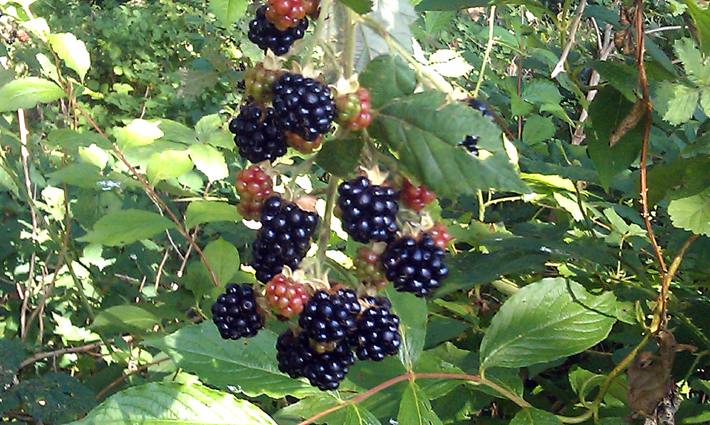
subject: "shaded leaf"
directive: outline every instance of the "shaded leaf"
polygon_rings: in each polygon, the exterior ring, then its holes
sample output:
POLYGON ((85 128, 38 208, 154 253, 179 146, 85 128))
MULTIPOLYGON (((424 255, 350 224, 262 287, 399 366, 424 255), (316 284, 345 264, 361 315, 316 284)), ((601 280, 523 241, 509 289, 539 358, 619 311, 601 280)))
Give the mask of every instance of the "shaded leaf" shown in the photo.
POLYGON ((543 117, 538 115, 534 115, 527 119, 523 128, 523 140, 526 144, 533 145, 547 141, 555 135, 556 129, 551 117, 543 117))
POLYGON ((429 399, 414 381, 410 381, 402 396, 399 411, 397 418, 397 422, 401 424, 422 425, 442 425, 442 422, 432 409, 429 399))
POLYGON ((384 292, 390 300, 392 304, 392 311, 400 317, 400 331, 402 339, 402 343, 399 352, 400 360, 407 370, 412 370, 413 366, 416 362, 423 349, 426 337, 427 315, 426 301, 422 298, 417 297, 411 293, 395 291, 390 284, 384 292))
POLYGON ((96 222, 92 231, 77 239, 76 241, 98 243, 109 246, 122 246, 140 240, 149 238, 168 229, 174 228, 175 224, 168 219, 157 214, 148 211, 132 209, 128 209, 111 213, 103 217, 96 222))
POLYGON ((2 101, 0 104, 0 112, 16 111, 21 108, 27 109, 32 108, 39 103, 50 103, 66 96, 65 92, 55 83, 41 78, 33 77, 26 77, 9 82, 0 88, 0 98, 2 101))
POLYGON ((509 425, 562 425, 563 423, 552 413, 533 408, 528 408, 520 410, 511 421, 509 425))
POLYGON ((226 202, 216 201, 197 200, 192 202, 188 205, 185 217, 185 227, 189 229, 197 225, 210 222, 225 221, 233 222, 241 219, 236 206, 231 205, 226 202))
MULTIPOLYGON (((417 20, 418 16, 409 0, 375 0, 372 12, 369 13, 369 17, 382 26, 393 39, 409 53, 413 53, 411 25, 417 20)), ((358 23, 355 28, 355 53, 354 68, 360 72, 372 59, 380 55, 389 53, 390 49, 384 38, 379 33, 362 23, 358 23)))
POLYGON ((345 176, 354 171, 358 164, 360 155, 364 142, 361 138, 354 138, 350 139, 337 139, 329 141, 323 145, 322 149, 317 153, 316 162, 324 169, 330 173, 339 176, 345 176))
POLYGON ((687 10, 692 19, 697 30, 698 38, 699 36, 701 50, 707 55, 710 55, 710 7, 706 6, 703 10, 694 0, 681 0, 687 6, 687 10))
POLYGON ((104 332, 116 333, 123 332, 142 332, 160 323, 160 320, 152 313, 136 305, 119 305, 105 309, 99 313, 94 321, 91 325, 91 329, 98 329, 104 332))
POLYGON ((14 378, 18 371, 20 365, 24 359, 25 355, 25 345, 18 340, 6 338, 0 338, 0 391, 3 391, 14 383, 14 378))
POLYGON ((221 238, 211 242, 205 247, 203 252, 211 267, 219 283, 223 287, 232 279, 239 270, 240 264, 240 260, 239 253, 235 246, 221 238))
POLYGON ((103 149, 109 150, 113 149, 110 141, 97 133, 86 131, 79 132, 78 130, 66 129, 57 129, 50 132, 47 138, 47 145, 59 148, 72 150, 77 149, 80 147, 89 147, 93 144, 103 149))
POLYGON ((33 417, 46 423, 64 423, 82 416, 94 407, 96 403, 94 394, 76 379, 68 375, 61 373, 50 372, 40 378, 23 381, 14 388, 15 392, 20 399, 25 411, 33 417))
POLYGON ((347 6, 357 13, 360 14, 366 14, 372 10, 372 4, 373 0, 340 0, 341 3, 347 6))
POLYGON ((705 191, 690 197, 678 199, 671 201, 668 207, 669 214, 674 225, 694 233, 710 236, 710 190, 705 191))
POLYGON ((413 93, 417 83, 416 74, 399 56, 381 55, 369 62, 366 69, 360 74, 359 78, 360 84, 368 89, 371 95, 371 103, 373 108, 378 109, 384 105, 390 103, 393 99, 405 97, 413 93))
POLYGON ((209 9, 214 13, 217 18, 225 27, 229 28, 245 15, 248 3, 247 0, 209 0, 209 9))

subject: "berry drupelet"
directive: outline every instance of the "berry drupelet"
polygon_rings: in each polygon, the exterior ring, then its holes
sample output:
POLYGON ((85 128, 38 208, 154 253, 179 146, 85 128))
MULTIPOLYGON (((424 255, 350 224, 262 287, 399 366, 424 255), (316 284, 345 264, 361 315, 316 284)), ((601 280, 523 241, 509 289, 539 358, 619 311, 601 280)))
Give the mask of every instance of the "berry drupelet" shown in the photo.
POLYGON ((340 211, 343 228, 353 240, 363 243, 371 241, 385 242, 391 240, 398 229, 396 218, 398 206, 395 200, 396 192, 392 188, 372 184, 366 177, 358 177, 352 180, 341 183, 338 189, 339 197, 337 204, 340 211))
POLYGON ((274 121, 274 109, 266 108, 257 103, 251 103, 242 107, 238 116, 230 121, 229 126, 230 131, 235 135, 234 139, 239 151, 240 156, 254 163, 267 160, 272 161, 286 153, 287 149, 285 136, 276 125, 274 121))
POLYGON ((213 314, 213 321, 217 327, 223 339, 237 339, 243 337, 252 337, 264 326, 264 317, 260 314, 257 301, 253 289, 247 285, 228 284, 225 293, 220 295, 212 306, 211 310, 213 314))
POLYGON ((388 355, 396 355, 401 344, 401 336, 398 329, 400 321, 398 316, 390 312, 391 304, 386 297, 365 297, 364 302, 370 305, 357 317, 355 331, 348 336, 354 348, 358 359, 365 360, 381 361, 388 355))
POLYGON ((355 327, 355 320, 360 310, 360 305, 354 292, 349 289, 340 289, 333 294, 323 291, 317 291, 310 299, 304 308, 299 318, 299 324, 309 338, 316 342, 332 342, 342 340, 355 327))
POLYGON ((408 236, 404 236, 389 243, 382 255, 381 260, 384 267, 387 279, 394 283, 395 290, 414 293, 417 297, 423 297, 440 285, 441 280, 448 276, 448 269, 442 261, 445 251, 438 246, 430 234, 424 232, 418 240, 408 236))
POLYGON ((308 295, 304 286, 287 277, 282 274, 278 274, 271 279, 265 287, 266 301, 275 313, 286 318, 290 318, 295 315, 300 314, 308 300, 308 295))
POLYGON ((287 202, 276 196, 272 196, 265 201, 261 210, 261 220, 262 226, 252 246, 252 265, 256 272, 256 278, 261 282, 266 283, 282 271, 284 266, 288 266, 292 269, 296 268, 305 255, 310 245, 310 240, 316 229, 318 218, 316 213, 302 210, 295 204, 287 202))
POLYGON ((278 125, 284 130, 296 134, 307 141, 314 141, 321 135, 328 133, 335 115, 335 105, 329 88, 324 84, 314 79, 305 77, 299 74, 285 73, 272 85, 273 97, 272 103, 275 110, 275 114, 278 125))
POLYGON ((303 38, 308 27, 308 20, 304 18, 299 20, 297 25, 281 31, 268 21, 266 14, 266 6, 261 6, 256 12, 256 18, 251 21, 249 25, 248 38, 260 48, 265 51, 271 49, 276 55, 280 56, 286 54, 296 40, 303 38))
POLYGON ((436 199, 436 195, 434 192, 430 191, 423 186, 414 186, 409 180, 405 180, 404 185, 399 194, 399 199, 405 207, 418 212, 422 210, 436 199))

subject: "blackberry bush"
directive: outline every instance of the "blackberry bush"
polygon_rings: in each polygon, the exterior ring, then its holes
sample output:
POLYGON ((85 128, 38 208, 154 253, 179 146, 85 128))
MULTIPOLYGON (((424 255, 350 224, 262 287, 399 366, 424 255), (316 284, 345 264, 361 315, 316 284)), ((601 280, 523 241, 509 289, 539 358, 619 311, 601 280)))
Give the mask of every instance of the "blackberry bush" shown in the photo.
POLYGON ((273 104, 277 122, 283 130, 296 134, 307 141, 314 141, 321 135, 328 133, 335 115, 335 105, 329 88, 324 84, 311 78, 308 78, 298 74, 284 73, 274 84, 272 88, 273 94, 273 104))
POLYGON ((405 236, 395 240, 389 244, 381 256, 381 260, 384 267, 387 279, 391 281, 398 291, 411 292, 420 297, 424 297, 440 285, 441 280, 448 276, 448 268, 442 263, 445 252, 442 248, 438 247, 430 234, 422 233, 418 241, 410 236, 405 236))
POLYGON ((354 332, 349 337, 359 360, 382 361, 387 355, 396 355, 401 344, 401 336, 399 332, 399 317, 390 312, 391 304, 386 297, 367 297, 363 300, 369 305, 357 318, 354 332))
POLYGON ((365 177, 358 177, 352 180, 341 183, 338 189, 339 197, 337 204, 340 211, 343 228, 353 240, 363 243, 371 241, 378 241, 383 242, 391 240, 398 229, 396 219, 398 208, 396 201, 396 193, 393 188, 374 185, 365 177))
POLYGON ((272 161, 286 153, 287 149, 285 135, 276 125, 274 121, 274 110, 254 102, 242 107, 238 116, 230 122, 229 129, 235 135, 234 140, 239 150, 240 156, 254 163, 267 160, 272 161))
POLYGON ((285 55, 290 49, 295 41, 303 38, 308 27, 308 20, 304 18, 299 20, 297 25, 282 31, 275 27, 266 17, 266 6, 261 6, 256 12, 256 17, 249 24, 248 38, 260 48, 265 51, 270 49, 278 56, 285 55))
POLYGON ((225 289, 225 293, 220 295, 212 306, 213 321, 217 327, 223 339, 238 339, 242 337, 252 337, 264 326, 264 318, 260 312, 256 298, 253 289, 247 285, 228 284, 225 289))
POLYGON ((287 202, 276 196, 267 199, 262 206, 261 217, 262 226, 252 246, 253 259, 251 264, 256 271, 256 278, 265 284, 281 271, 285 265, 294 270, 304 257, 310 245, 310 239, 316 229, 318 218, 316 213, 302 210, 295 204, 287 202))
POLYGON ((333 294, 323 291, 317 291, 310 299, 303 310, 299 318, 299 324, 309 338, 317 342, 332 342, 342 340, 355 327, 355 320, 360 310, 360 305, 354 292, 349 289, 340 289, 333 294))

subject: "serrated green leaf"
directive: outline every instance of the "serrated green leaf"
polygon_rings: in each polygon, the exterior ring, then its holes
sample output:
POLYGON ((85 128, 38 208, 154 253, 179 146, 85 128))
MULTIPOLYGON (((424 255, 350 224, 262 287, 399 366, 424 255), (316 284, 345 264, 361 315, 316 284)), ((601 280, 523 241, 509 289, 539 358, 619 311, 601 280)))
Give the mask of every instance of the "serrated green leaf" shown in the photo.
POLYGON ((401 424, 422 425, 442 425, 441 421, 432 408, 428 397, 414 381, 411 381, 403 393, 397 418, 397 422, 401 424))
POLYGON ((400 320, 400 332, 402 341, 399 353, 400 360, 407 370, 412 370, 412 369, 423 349, 426 338, 427 310, 425 299, 417 297, 410 293, 396 291, 390 284, 385 291, 386 296, 391 300, 393 312, 399 316, 400 320))
POLYGON ((169 150, 152 154, 146 168, 146 173, 150 183, 154 186, 160 181, 178 177, 188 172, 193 169, 194 165, 190 158, 189 151, 179 151, 169 150))
POLYGON ((14 388, 14 392, 20 399, 27 413, 33 417, 45 423, 65 423, 83 415, 95 406, 95 395, 75 378, 62 373, 51 372, 39 378, 23 381, 14 388))
POLYGON ((47 38, 53 51, 65 62, 68 67, 77 72, 82 82, 91 64, 90 55, 83 41, 79 40, 72 33, 49 34, 47 38))
POLYGON ((673 46, 676 54, 681 61, 685 70, 688 75, 689 79, 698 85, 705 85, 710 84, 710 58, 704 58, 693 40, 689 38, 676 40, 673 46))
POLYGON ((495 189, 506 191, 524 192, 528 191, 505 152, 500 132, 487 118, 460 103, 444 105, 444 93, 431 91, 417 94, 394 100, 390 103, 382 106, 371 127, 371 134, 387 145, 399 158, 405 170, 424 185, 439 195, 454 198, 462 194, 475 194, 478 189, 484 190, 495 189), (479 135, 479 147, 493 153, 483 159, 470 154, 459 144, 468 135, 479 135))
POLYGON ((241 392, 252 397, 265 394, 273 398, 279 398, 288 395, 299 397, 318 392, 317 388, 310 386, 306 381, 293 379, 278 370, 277 353, 275 346, 277 335, 269 330, 262 330, 254 337, 236 342, 222 339, 211 320, 198 325, 187 326, 174 333, 160 339, 148 341, 144 344, 160 349, 171 357, 177 366, 197 375, 206 383, 217 387, 241 392))
POLYGON ((354 11, 359 14, 366 14, 372 10, 372 0, 340 0, 340 2, 354 11))
POLYGON ((196 168, 208 177, 208 181, 213 182, 228 177, 229 171, 223 154, 213 147, 209 145, 194 144, 190 146, 190 157, 194 163, 196 168))
POLYGON ((704 112, 707 116, 710 116, 710 86, 703 88, 701 92, 700 104, 704 112))
POLYGON ((198 141, 196 132, 183 124, 164 118, 160 120, 158 127, 163 133, 163 139, 166 140, 186 144, 192 144, 198 141))
POLYGON ((549 104, 558 105, 562 99, 562 97, 556 85, 552 81, 540 79, 535 79, 526 84, 521 94, 521 98, 526 102, 538 105, 542 105, 549 104))
POLYGON ((222 288, 232 279, 239 270, 240 264, 240 260, 239 253, 235 246, 221 238, 207 244, 203 252, 215 275, 222 288))
POLYGON ((666 82, 661 82, 656 93, 656 98, 654 104, 656 110, 662 115, 663 119, 674 125, 679 125, 685 123, 691 119, 698 103, 700 93, 698 89, 677 83, 666 82))
POLYGON ((706 191, 694 196, 674 200, 669 203, 668 210, 672 223, 676 226, 695 233, 710 236, 710 189, 706 191))
POLYGON ((209 201, 199 200, 191 202, 188 206, 185 216, 185 227, 189 229, 197 225, 210 222, 225 221, 235 222, 242 219, 236 207, 225 202, 217 201, 209 201))
POLYGON ((125 150, 136 147, 148 145, 152 143, 163 136, 163 132, 159 128, 160 122, 152 123, 142 119, 135 119, 130 124, 125 127, 114 129, 114 134, 116 138, 117 144, 121 150, 125 150))
POLYGON ((371 95, 371 103, 373 108, 378 109, 384 105, 390 103, 393 99, 405 97, 413 93, 417 83, 416 74, 399 56, 381 55, 369 62, 366 69, 360 74, 359 79, 360 84, 368 89, 371 95))
MULTIPOLYGON (((418 15, 409 0, 378 0, 368 17, 386 29, 389 37, 393 38, 403 49, 411 54, 413 53, 413 47, 411 25, 418 19, 418 15)), ((363 23, 358 23, 355 27, 355 38, 354 67, 359 73, 373 58, 390 52, 389 46, 381 34, 363 23)))
POLYGON ((693 20, 699 38, 701 50, 707 55, 710 55, 710 7, 701 8, 695 0, 681 0, 687 7, 687 11, 693 20))
POLYGON ((132 209, 128 209, 111 213, 103 217, 96 222, 92 231, 76 240, 82 242, 98 243, 109 246, 121 246, 129 244, 136 241, 149 238, 168 229, 174 228, 175 224, 170 220, 157 214, 148 211, 132 209))
POLYGON ((563 423, 553 414, 549 412, 533 408, 521 409, 512 420, 509 425, 562 425, 563 423))
POLYGON ((592 296, 578 283, 560 278, 549 278, 524 287, 505 302, 493 319, 483 338, 480 349, 481 369, 496 366, 512 368, 528 366, 553 360, 578 353, 605 339, 615 321, 615 297, 610 291, 598 296, 592 296))
POLYGON ((556 131, 555 125, 550 117, 544 117, 537 115, 532 115, 525 123, 523 129, 523 141, 529 145, 533 145, 547 141, 553 137, 556 131))
POLYGON ((16 111, 21 108, 27 109, 35 107, 39 103, 50 103, 66 96, 65 92, 55 83, 45 79, 34 77, 28 77, 14 80, 6 84, 0 88, 0 98, 2 101, 0 104, 0 112, 16 111))
POLYGON ((359 162, 359 156, 365 142, 360 138, 351 138, 349 139, 337 139, 326 142, 316 156, 316 162, 325 170, 332 174, 339 176, 346 176, 350 173, 355 170, 359 162))
POLYGON ((240 400, 230 394, 217 391, 200 385, 169 382, 158 382, 130 388, 113 395, 82 419, 69 425, 154 425, 163 424, 186 425, 192 424, 209 425, 230 424, 277 425, 270 417, 256 406, 245 400, 240 400))
POLYGON ((136 305, 118 305, 106 309, 100 312, 90 327, 92 329, 98 329, 104 332, 116 333, 125 332, 142 332, 160 323, 160 321, 155 315, 143 308, 136 305))
POLYGON ((610 137, 633 107, 633 104, 617 91, 612 88, 608 87, 600 90, 589 108, 589 114, 591 122, 588 122, 587 137, 589 154, 599 174, 600 180, 604 188, 608 190, 612 178, 627 169, 636 159, 640 151, 642 142, 642 129, 639 124, 627 132, 625 136, 620 139, 615 146, 610 146, 610 137))
POLYGON ((209 9, 214 13, 217 18, 225 27, 229 28, 245 15, 248 3, 247 0, 209 0, 209 9))
MULTIPOLYGON (((590 67, 598 72, 602 78, 606 80, 617 90, 621 93, 631 102, 635 102, 638 98, 636 91, 636 85, 638 77, 638 71, 633 67, 620 62, 608 61, 594 61, 590 63, 590 67)), ((617 18, 618 21, 618 14, 616 14, 617 18)))
POLYGON ((93 144, 103 149, 111 150, 112 146, 109 140, 97 133, 85 131, 81 132, 70 129, 58 129, 50 132, 47 138, 46 144, 51 147, 72 150, 78 149, 80 147, 88 147, 93 144))

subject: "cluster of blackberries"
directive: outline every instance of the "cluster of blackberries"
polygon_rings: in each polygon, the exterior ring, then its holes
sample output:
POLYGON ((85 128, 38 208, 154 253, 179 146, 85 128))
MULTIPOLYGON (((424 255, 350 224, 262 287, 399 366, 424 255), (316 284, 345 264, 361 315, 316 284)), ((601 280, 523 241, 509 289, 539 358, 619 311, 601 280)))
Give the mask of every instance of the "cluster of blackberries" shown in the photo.
POLYGON ((306 305, 299 319, 300 330, 289 330, 279 336, 277 346, 279 369, 293 378, 306 377, 311 384, 323 390, 332 390, 337 388, 354 362, 356 354, 360 360, 382 361, 387 355, 393 355, 397 353, 401 344, 398 316, 390 312, 391 304, 385 297, 368 297, 358 300, 353 291, 349 289, 340 289, 333 293, 319 291, 314 294, 306 305), (361 300, 364 306, 359 305, 361 300))
POLYGON ((381 257, 381 262, 384 266, 386 278, 394 284, 395 288, 400 291, 411 292, 420 297, 424 297, 439 286, 441 281, 448 275, 448 269, 443 262, 445 250, 438 246, 430 234, 425 232, 421 234, 418 240, 410 236, 404 236, 388 244, 381 257))
POLYGON ((287 53, 295 41, 304 37, 308 24, 307 16, 315 17, 319 10, 319 0, 268 0, 266 4, 257 9, 255 18, 249 24, 248 38, 260 48, 265 51, 270 49, 277 55, 283 55, 287 53))
POLYGON ((305 255, 310 245, 310 240, 316 229, 318 222, 318 215, 314 212, 304 211, 295 204, 287 202, 276 196, 272 196, 265 201, 262 207, 260 219, 262 226, 258 233, 257 238, 252 245, 252 266, 256 271, 256 278, 263 283, 269 282, 273 277, 281 272, 285 265, 295 270, 305 255))
POLYGON ((396 200, 397 194, 393 188, 372 184, 368 178, 360 176, 352 180, 341 183, 338 189, 339 197, 337 203, 343 228, 353 240, 363 243, 373 241, 386 242, 392 240, 398 229, 396 217, 399 208, 396 200))
POLYGON ((213 321, 217 327, 222 338, 227 339, 237 339, 243 337, 252 337, 264 326, 264 316, 260 313, 253 289, 247 285, 228 284, 225 293, 220 295, 212 306, 213 321))
MULTIPOLYGON (((479 100, 474 98, 470 98, 466 100, 468 106, 472 108, 481 112, 483 117, 493 120, 494 116, 492 112, 487 108, 486 104, 479 100)), ((472 154, 477 156, 479 152, 477 145, 479 140, 479 136, 473 135, 467 135, 464 140, 457 145, 462 146, 468 150, 472 154)))

